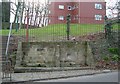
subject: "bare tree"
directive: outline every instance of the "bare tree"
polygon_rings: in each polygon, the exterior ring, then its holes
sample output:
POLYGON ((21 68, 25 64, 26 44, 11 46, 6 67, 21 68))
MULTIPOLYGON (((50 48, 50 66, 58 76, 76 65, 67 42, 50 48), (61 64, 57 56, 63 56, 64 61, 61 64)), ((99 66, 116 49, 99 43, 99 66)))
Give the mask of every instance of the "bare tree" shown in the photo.
POLYGON ((49 14, 48 6, 49 0, 45 0, 45 1, 44 5, 42 2, 41 4, 39 0, 36 1, 32 0, 33 1, 25 0, 21 0, 24 2, 12 2, 13 6, 12 4, 13 7, 11 9, 12 14, 16 15, 15 16, 14 21, 14 23, 18 22, 17 23, 19 22, 19 29, 20 29, 22 24, 23 18, 24 20, 23 24, 25 25, 27 20, 27 14, 29 13, 29 26, 41 27, 40 26, 40 25, 44 26, 47 25, 48 21, 48 12, 49 14), (28 10, 29 8, 29 11, 28 10))
POLYGON ((34 3, 32 3, 32 7, 31 10, 32 8, 31 12, 30 23, 30 27, 31 25, 33 20, 34 14, 33 16, 34 10, 34 3))
POLYGON ((24 20, 24 26, 25 28, 27 23, 29 26, 30 18, 29 20, 30 15, 29 17, 30 11, 30 2, 28 2, 26 3, 25 1, 25 6, 24 4, 25 8, 24 13, 25 11, 24 20), (28 23, 25 22, 28 20, 28 23))
POLYGON ((42 7, 39 12, 39 17, 38 15, 39 19, 38 28, 40 26, 42 19, 42 13, 44 8, 42 7))
POLYGON ((120 3, 119 5, 120 1, 120 0, 118 0, 114 3, 116 4, 112 4, 112 2, 109 2, 108 5, 107 10, 109 10, 109 16, 113 17, 111 18, 118 17, 119 10, 120 8, 120 3))
POLYGON ((24 0, 23 1, 21 4, 20 17, 20 21, 19 30, 22 26, 23 14, 25 6, 24 0))
POLYGON ((21 3, 22 2, 18 2, 18 5, 16 5, 17 9, 16 10, 14 22, 15 23, 18 18, 18 14, 21 3))
POLYGON ((43 24, 41 25, 46 26, 48 22, 47 23, 48 20, 49 8, 48 9, 49 5, 49 0, 45 0, 45 5, 44 9, 43 13, 44 11, 43 18, 43 24))
POLYGON ((14 13, 15 18, 14 19, 14 23, 16 23, 18 29, 19 28, 20 30, 22 23, 23 17, 24 7, 25 9, 24 2, 24 0, 23 1, 23 2, 18 2, 20 1, 16 2, 11 2, 11 11, 10 11, 13 15, 14 13), (19 25, 18 26, 18 24, 19 24, 19 25))
POLYGON ((39 3, 38 3, 35 8, 35 18, 34 25, 36 28, 37 24, 37 20, 39 12, 39 3))

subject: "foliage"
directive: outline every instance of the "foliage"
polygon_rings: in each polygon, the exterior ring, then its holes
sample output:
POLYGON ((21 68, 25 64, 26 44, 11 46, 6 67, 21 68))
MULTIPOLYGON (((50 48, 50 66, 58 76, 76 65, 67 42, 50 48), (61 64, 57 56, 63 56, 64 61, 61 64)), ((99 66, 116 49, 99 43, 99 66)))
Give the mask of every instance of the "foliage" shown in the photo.
POLYGON ((114 55, 110 58, 114 61, 119 61, 120 58, 119 53, 119 49, 117 48, 109 48, 109 50, 108 48, 109 52, 113 54, 114 55))
POLYGON ((103 56, 103 60, 107 62, 108 61, 110 60, 110 57, 108 56, 103 56))
POLYGON ((119 55, 114 55, 112 58, 113 61, 117 61, 117 63, 120 59, 119 55))
POLYGON ((119 52, 119 49, 117 48, 110 48, 108 49, 110 53, 115 54, 117 54, 118 56, 119 52))
POLYGON ((2 5, 2 22, 9 22, 10 20, 10 2, 4 2, 3 0, 2 5))

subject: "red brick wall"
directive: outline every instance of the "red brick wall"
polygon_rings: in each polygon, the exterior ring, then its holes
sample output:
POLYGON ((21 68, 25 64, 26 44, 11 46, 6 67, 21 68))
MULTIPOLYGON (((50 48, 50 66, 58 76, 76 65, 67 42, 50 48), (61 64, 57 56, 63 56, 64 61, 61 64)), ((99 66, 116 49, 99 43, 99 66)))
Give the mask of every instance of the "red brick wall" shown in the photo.
POLYGON ((52 1, 50 8, 51 14, 49 15, 50 17, 51 23, 50 24, 64 23, 66 23, 66 18, 67 14, 71 14, 71 11, 69 10, 67 10, 67 5, 71 5, 71 3, 67 2, 68 3, 62 2, 57 2, 53 3, 52 1), (60 16, 64 16, 64 20, 58 20, 59 15, 60 16), (59 5, 64 5, 64 9, 63 10, 59 9, 59 5))
POLYGON ((76 5, 78 8, 75 8, 72 12, 72 17, 73 15, 72 19, 72 23, 78 23, 78 20, 80 19, 74 19, 77 14, 79 18, 79 3, 77 2, 73 2, 74 6, 76 5))
MULTIPOLYGON (((66 18, 67 14, 71 14, 71 23, 77 23, 86 24, 90 23, 95 24, 99 24, 104 23, 104 19, 100 20, 102 21, 98 20, 100 21, 95 20, 95 14, 99 14, 103 16, 101 17, 104 17, 106 13, 106 9, 104 8, 105 9, 99 9, 101 10, 95 9, 95 2, 78 2, 80 3, 76 2, 52 2, 50 5, 49 10, 50 8, 51 13, 49 14, 50 20, 50 24, 53 24, 66 23, 66 18), (68 5, 69 5, 73 6, 77 4, 78 6, 78 8, 76 8, 73 10, 68 10, 68 5), (60 16, 64 16, 64 20, 58 20, 59 15, 60 16), (59 9, 59 5, 64 5, 64 9, 62 10, 59 9), (78 20, 74 20, 74 19, 77 14, 79 17, 79 19, 78 20)), ((105 7, 106 3, 104 2, 97 2, 99 3, 103 3, 101 4, 105 7)))
POLYGON ((98 2, 102 4, 103 9, 95 9, 95 2, 81 2, 80 5, 80 10, 79 8, 80 12, 80 23, 91 23, 95 24, 93 23, 99 24, 104 23, 104 17, 106 14, 106 9, 104 8, 105 4, 106 3, 98 2), (102 20, 97 20, 99 21, 95 20, 95 14, 99 14, 102 15, 103 19, 102 17, 102 20))

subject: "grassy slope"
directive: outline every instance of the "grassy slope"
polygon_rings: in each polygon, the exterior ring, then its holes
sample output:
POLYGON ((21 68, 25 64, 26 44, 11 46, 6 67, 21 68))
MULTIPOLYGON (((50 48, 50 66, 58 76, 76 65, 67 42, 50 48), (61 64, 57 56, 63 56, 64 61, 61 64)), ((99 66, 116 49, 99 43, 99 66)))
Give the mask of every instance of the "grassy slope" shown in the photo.
MULTIPOLYGON (((29 35, 32 36, 49 36, 47 35, 52 36, 62 36, 66 35, 66 24, 56 24, 54 25, 50 25, 46 27, 40 28, 29 29, 29 35)), ((100 24, 99 25, 95 24, 71 24, 70 27, 70 35, 75 36, 82 35, 90 33, 94 33, 102 31, 104 31, 104 25, 100 24)), ((26 35, 26 29, 21 29, 17 32, 16 33, 14 28, 12 31, 12 33, 15 35, 23 35, 21 36, 26 35)), ((0 35, 8 35, 9 30, 3 30, 1 31, 0 29, 0 35)), ((117 29, 118 27, 118 25, 114 25, 114 29, 117 29)))

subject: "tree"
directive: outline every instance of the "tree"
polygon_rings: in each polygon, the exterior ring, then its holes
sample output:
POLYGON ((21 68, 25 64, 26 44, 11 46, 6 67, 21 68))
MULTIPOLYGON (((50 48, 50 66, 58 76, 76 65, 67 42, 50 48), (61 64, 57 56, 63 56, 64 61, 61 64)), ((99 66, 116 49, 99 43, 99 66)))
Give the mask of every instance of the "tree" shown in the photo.
POLYGON ((38 3, 35 8, 35 14, 36 12, 35 17, 34 26, 37 26, 37 20, 39 12, 39 3, 38 3))
POLYGON ((2 9, 1 11, 2 7, 2 3, 0 3, 0 31, 2 28, 2 9))
POLYGON ((10 2, 6 2, 2 1, 2 22, 10 22, 10 2))
POLYGON ((19 9, 21 4, 20 3, 22 2, 18 2, 18 5, 16 5, 17 9, 16 10, 14 22, 15 24, 16 20, 18 20, 18 15, 19 9))
POLYGON ((108 3, 107 9, 109 12, 109 16, 113 18, 116 17, 118 17, 120 10, 119 12, 120 8, 120 0, 117 0, 114 5, 112 2, 108 3))
POLYGON ((44 14, 43 15, 43 24, 41 25, 46 26, 48 22, 48 20, 49 8, 49 0, 45 0, 44 12, 43 10, 44 14))
POLYGON ((38 28, 40 26, 42 19, 42 13, 44 10, 42 9, 44 9, 43 5, 39 12, 39 17, 38 15, 39 19, 38 28))
POLYGON ((31 12, 30 23, 31 25, 33 20, 34 14, 33 16, 34 10, 34 2, 32 5, 31 12))
POLYGON ((48 21, 47 23, 48 20, 48 17, 47 16, 49 12, 48 10, 48 6, 49 0, 44 0, 47 1, 43 4, 42 2, 41 4, 39 0, 33 1, 35 0, 28 1, 30 0, 21 0, 24 2, 20 2, 19 0, 15 2, 12 2, 11 11, 11 13, 15 15, 14 22, 15 23, 19 24, 19 30, 21 27, 22 23, 25 24, 26 24, 27 13, 29 13, 29 26, 41 27, 39 26, 42 25, 44 26, 47 25, 48 21), (29 8, 29 12, 28 10, 29 8), (24 18, 24 22, 23 20, 24 18))
POLYGON ((7 2, 4 2, 4 0, 2 2, 2 12, 1 10, 2 14, 2 28, 5 29, 3 28, 7 29, 5 28, 9 29, 10 17, 10 2, 8 2, 8 0, 5 1, 7 2))
MULTIPOLYGON (((23 18, 23 14, 25 6, 25 3, 23 2, 21 2, 21 6, 20 13, 20 21, 19 30, 21 27, 23 18)), ((23 0, 23 1, 24 1, 25 0, 23 0)))
POLYGON ((11 2, 11 8, 10 12, 15 16, 13 23, 16 23, 16 27, 18 27, 16 29, 20 28, 18 29, 20 29, 22 24, 23 16, 25 5, 24 0, 23 1, 23 2, 18 1, 20 2, 11 2), (18 26, 18 24, 19 24, 19 25, 18 26))

